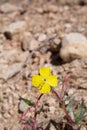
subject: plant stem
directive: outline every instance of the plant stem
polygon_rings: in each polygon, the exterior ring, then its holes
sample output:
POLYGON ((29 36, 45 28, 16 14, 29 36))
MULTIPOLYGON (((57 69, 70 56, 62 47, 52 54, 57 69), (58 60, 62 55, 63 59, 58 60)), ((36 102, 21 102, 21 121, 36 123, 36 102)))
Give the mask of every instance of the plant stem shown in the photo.
POLYGON ((35 106, 34 119, 34 127, 33 125, 34 128, 32 129, 37 130, 37 122, 36 124, 37 112, 38 104, 43 94, 41 94, 38 98, 36 103, 35 106))
POLYGON ((29 124, 26 124, 23 128, 22 130, 26 130, 29 126, 29 124))
POLYGON ((67 118, 69 121, 73 129, 74 130, 78 130, 78 128, 75 128, 75 124, 71 117, 67 111, 65 105, 62 100, 60 96, 59 97, 58 93, 55 92, 57 91, 52 90, 52 91, 56 96, 58 100, 61 105, 61 106, 65 113, 67 117, 67 118))
POLYGON ((25 114, 24 112, 20 119, 19 123, 23 123, 21 122, 24 121, 24 119, 25 119, 28 112, 31 108, 30 107, 26 110, 25 114))
POLYGON ((62 82, 62 86, 61 95, 61 99, 62 99, 66 91, 67 87, 66 83, 70 77, 70 74, 67 74, 65 77, 64 81, 62 82))

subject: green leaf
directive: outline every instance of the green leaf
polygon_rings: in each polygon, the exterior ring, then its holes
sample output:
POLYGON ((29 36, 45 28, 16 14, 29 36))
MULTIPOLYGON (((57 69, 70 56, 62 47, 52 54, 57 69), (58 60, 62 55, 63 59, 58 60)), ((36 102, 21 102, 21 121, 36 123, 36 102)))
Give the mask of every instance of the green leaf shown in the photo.
POLYGON ((66 108, 70 115, 73 121, 75 120, 74 114, 73 111, 73 107, 72 109, 74 101, 73 98, 69 103, 67 107, 68 108, 66 108))
POLYGON ((87 112, 87 108, 85 108, 83 100, 82 101, 82 102, 78 109, 78 111, 75 118, 75 122, 79 124, 80 124, 83 119, 83 117, 84 119, 86 115, 87 117, 87 115, 84 114, 87 112))
POLYGON ((34 102, 33 102, 30 100, 20 97, 19 101, 20 100, 23 100, 26 104, 30 106, 34 106, 35 105, 34 102))

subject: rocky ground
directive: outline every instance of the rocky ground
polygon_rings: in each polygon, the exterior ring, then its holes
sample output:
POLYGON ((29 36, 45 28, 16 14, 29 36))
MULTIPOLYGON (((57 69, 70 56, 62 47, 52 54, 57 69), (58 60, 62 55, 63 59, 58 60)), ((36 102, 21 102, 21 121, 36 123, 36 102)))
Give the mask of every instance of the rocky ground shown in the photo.
MULTIPOLYGON (((72 96, 75 100, 78 105, 83 98, 85 106, 87 106, 87 48, 87 0, 19 0, 21 1, 13 0, 1 0, 0 3, 0 130, 22 130, 22 125, 18 123, 22 113, 19 112, 19 100, 20 96, 35 101, 39 95, 37 89, 33 88, 31 84, 31 79, 32 75, 38 72, 39 68, 44 67, 48 67, 52 69, 53 73, 58 76, 59 80, 59 87, 56 88, 56 91, 60 91, 61 82, 62 82, 66 74, 70 73, 71 77, 69 79, 68 84, 68 94, 72 96)), ((68 128, 63 128, 62 123, 64 119, 64 112, 60 109, 56 99, 50 92, 48 95, 44 95, 40 103, 44 104, 44 110, 39 117, 38 122, 41 130, 68 130, 68 128)), ((81 130, 87 130, 87 118, 85 118, 82 126, 81 130)), ((25 110, 25 106, 23 103, 20 110, 25 110)))

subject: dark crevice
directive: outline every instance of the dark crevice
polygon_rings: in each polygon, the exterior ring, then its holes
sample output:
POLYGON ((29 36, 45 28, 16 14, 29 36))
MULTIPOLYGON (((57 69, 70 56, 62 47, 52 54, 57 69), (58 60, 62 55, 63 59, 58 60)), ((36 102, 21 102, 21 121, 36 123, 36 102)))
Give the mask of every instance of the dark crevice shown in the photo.
POLYGON ((80 0, 79 3, 80 6, 85 6, 86 4, 86 2, 82 0, 80 0))

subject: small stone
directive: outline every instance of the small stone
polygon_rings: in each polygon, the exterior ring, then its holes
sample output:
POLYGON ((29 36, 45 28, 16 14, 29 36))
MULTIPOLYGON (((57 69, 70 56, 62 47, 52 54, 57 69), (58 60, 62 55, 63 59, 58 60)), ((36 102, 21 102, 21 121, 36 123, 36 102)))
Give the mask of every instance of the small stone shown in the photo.
POLYGON ((4 125, 3 127, 2 123, 0 123, 0 130, 4 130, 4 125))
MULTIPOLYGON (((20 130, 21 129, 21 125, 17 119, 16 122, 16 126, 14 122, 13 124, 12 122, 10 130, 20 130)), ((8 130, 7 128, 6 130, 8 130)), ((4 128, 4 130, 5 130, 5 129, 4 128)))
POLYGON ((10 105, 13 104, 13 96, 10 95, 8 98, 8 102, 10 105))
POLYGON ((85 125, 81 125, 80 130, 86 130, 86 126, 85 125))
POLYGON ((21 112, 25 112, 28 108, 29 106, 22 100, 21 100, 19 105, 19 109, 21 112))
POLYGON ((30 74, 30 72, 31 71, 27 70, 23 73, 23 78, 26 79, 27 79, 30 74))
POLYGON ((50 27, 46 29, 46 33, 49 35, 53 35, 51 34, 55 33, 55 28, 54 27, 50 27))
POLYGON ((67 28, 71 28, 73 26, 69 23, 65 23, 64 27, 67 28))
POLYGON ((68 34, 64 37, 62 41, 62 45, 60 51, 60 57, 61 57, 63 61, 67 62, 77 59, 83 58, 87 58, 87 38, 83 35, 79 33, 72 33, 68 34))
POLYGON ((55 107, 54 106, 50 106, 49 109, 51 114, 53 114, 55 111, 55 107))
MULTIPOLYGON (((3 45, 0 45, 0 53, 3 53, 3 45)), ((4 60, 5 59, 0 59, 1 64, 4 60)))
POLYGON ((9 112, 9 113, 11 116, 14 115, 14 110, 11 109, 9 112))
POLYGON ((58 7, 55 5, 45 5, 43 8, 44 12, 51 12, 56 13, 58 11, 58 7))
POLYGON ((22 8, 9 3, 4 3, 6 4, 2 4, 0 7, 0 12, 5 13, 10 13, 14 11, 18 11, 23 9, 22 8))
POLYGON ((2 112, 6 112, 9 108, 9 105, 7 103, 3 103, 2 108, 2 112))
POLYGON ((3 117, 6 119, 10 118, 12 116, 10 114, 6 112, 6 113, 3 114, 3 117))
POLYGON ((50 126, 50 130, 56 130, 55 126, 52 124, 50 126))
POLYGON ((44 34, 40 34, 38 38, 38 41, 42 42, 46 40, 47 38, 48 37, 44 34))
POLYGON ((27 85, 25 86, 29 89, 33 88, 32 87, 32 85, 30 81, 26 81, 28 82, 26 83, 27 85))
POLYGON ((21 63, 25 62, 25 61, 27 58, 29 54, 29 52, 27 51, 25 52, 23 52, 23 53, 19 55, 17 54, 15 58, 15 61, 18 62, 23 62, 21 63))
POLYGON ((40 44, 38 40, 34 39, 31 33, 27 32, 26 31, 23 35, 22 46, 23 50, 27 51, 27 50, 31 51, 38 48, 39 44, 40 44))
POLYGON ((14 22, 5 27, 4 27, 3 31, 5 32, 16 33, 23 31, 27 28, 27 25, 25 21, 17 21, 15 22, 14 22))
POLYGON ((38 43, 40 42, 34 39, 33 39, 30 41, 29 50, 32 50, 30 51, 37 49, 38 48, 40 43, 38 43))
POLYGON ((49 13, 49 18, 52 19, 57 19, 57 15, 53 13, 49 13))
POLYGON ((29 50, 29 46, 30 42, 31 41, 33 37, 31 33, 29 32, 24 32, 21 39, 22 43, 22 48, 24 51, 29 50))
POLYGON ((59 38, 56 38, 52 41, 50 41, 50 47, 51 51, 56 52, 58 52, 60 48, 60 42, 61 42, 59 38))
POLYGON ((22 64, 23 63, 15 63, 11 65, 10 64, 7 68, 6 66, 3 70, 3 65, 1 69, 0 67, 0 78, 6 80, 10 78, 15 75, 15 74, 21 70, 22 64))
POLYGON ((0 45, 4 43, 5 39, 4 35, 2 34, 0 34, 0 45))
POLYGON ((43 8, 39 7, 35 9, 37 10, 36 11, 41 14, 43 13, 43 8))

